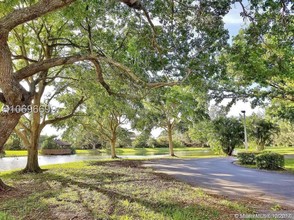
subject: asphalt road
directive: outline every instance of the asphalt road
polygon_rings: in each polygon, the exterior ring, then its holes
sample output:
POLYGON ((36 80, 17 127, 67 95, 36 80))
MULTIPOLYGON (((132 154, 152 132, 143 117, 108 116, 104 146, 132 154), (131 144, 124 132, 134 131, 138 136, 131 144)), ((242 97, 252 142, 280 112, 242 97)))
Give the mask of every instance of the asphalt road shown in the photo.
POLYGON ((210 158, 208 159, 172 159, 174 160, 166 159, 146 162, 144 166, 156 168, 154 169, 159 172, 165 173, 173 176, 178 179, 203 188, 209 191, 209 192, 223 195, 231 197, 248 197, 277 204, 283 204, 289 206, 293 206, 294 211, 294 174, 283 174, 276 172, 264 171, 251 169, 238 166, 232 163, 235 160, 231 158, 210 158))

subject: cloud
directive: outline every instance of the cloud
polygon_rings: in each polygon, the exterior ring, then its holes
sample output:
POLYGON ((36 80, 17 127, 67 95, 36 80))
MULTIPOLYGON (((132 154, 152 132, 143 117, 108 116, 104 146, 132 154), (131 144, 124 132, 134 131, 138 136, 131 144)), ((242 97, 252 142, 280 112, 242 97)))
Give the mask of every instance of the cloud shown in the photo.
POLYGON ((242 11, 242 9, 240 5, 236 4, 234 4, 229 12, 226 16, 224 16, 223 20, 225 23, 226 24, 238 24, 242 25, 244 23, 243 19, 240 14, 242 11))
POLYGON ((230 24, 237 24, 241 25, 245 22, 243 22, 243 18, 239 15, 241 14, 236 15, 234 14, 230 14, 230 13, 226 15, 223 19, 224 23, 229 25, 230 24))

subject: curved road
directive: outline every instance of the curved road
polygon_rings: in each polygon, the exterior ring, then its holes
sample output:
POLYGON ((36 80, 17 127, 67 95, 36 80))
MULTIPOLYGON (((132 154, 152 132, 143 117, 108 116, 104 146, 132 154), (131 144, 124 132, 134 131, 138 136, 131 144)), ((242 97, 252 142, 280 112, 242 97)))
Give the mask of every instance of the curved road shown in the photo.
POLYGON ((284 174, 276 172, 263 171, 241 167, 233 164, 234 158, 210 158, 208 159, 176 159, 170 160, 168 159, 145 162, 144 166, 155 168, 159 172, 165 173, 173 176, 180 180, 184 181, 196 186, 202 187, 213 193, 224 195, 231 197, 249 197, 277 204, 282 204, 294 207, 294 175, 290 174, 284 174))

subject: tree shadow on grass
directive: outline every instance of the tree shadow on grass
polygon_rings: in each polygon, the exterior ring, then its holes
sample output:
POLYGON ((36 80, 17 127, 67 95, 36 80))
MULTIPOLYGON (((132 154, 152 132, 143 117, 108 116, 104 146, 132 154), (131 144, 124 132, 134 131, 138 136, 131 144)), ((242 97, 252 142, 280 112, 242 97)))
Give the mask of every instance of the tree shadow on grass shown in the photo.
POLYGON ((108 162, 102 161, 90 161, 86 162, 91 166, 95 166, 108 167, 117 167, 134 168, 141 168, 142 161, 138 160, 130 160, 118 159, 120 160, 106 161, 108 162))
MULTIPOLYGON (((81 189, 93 190, 94 191, 102 194, 106 196, 111 199, 113 204, 116 204, 116 201, 121 200, 127 200, 132 203, 135 202, 157 213, 161 213, 163 215, 167 217, 173 218, 175 214, 188 219, 195 219, 195 216, 204 214, 202 216, 210 215, 210 217, 214 217, 218 215, 217 211, 210 207, 197 204, 192 204, 189 206, 180 202, 163 201, 149 200, 145 198, 141 198, 137 196, 127 194, 130 192, 119 192, 119 189, 115 190, 103 187, 105 183, 98 184, 96 183, 90 184, 82 181, 78 181, 67 177, 56 174, 49 173, 46 175, 48 179, 53 180, 61 182, 64 187, 76 186, 81 189)), ((135 182, 140 180, 128 180, 126 181, 121 181, 113 182, 114 184, 117 183, 135 182)), ((113 214, 112 212, 108 214, 113 214)), ((132 214, 131 212, 127 214, 132 214)))
MULTIPOLYGON (((84 181, 79 181, 77 177, 71 175, 67 176, 47 172, 42 174, 34 175, 31 174, 27 175, 21 175, 21 179, 26 176, 28 181, 33 176, 35 181, 40 182, 53 181, 61 183, 61 189, 74 186, 78 189, 84 189, 94 191, 102 194, 108 197, 114 207, 112 212, 115 212, 115 206, 117 205, 118 201, 122 201, 126 200, 131 203, 137 203, 154 212, 162 215, 168 218, 175 219, 200 219, 200 218, 199 215, 204 216, 201 219, 210 219, 218 215, 217 211, 210 207, 197 204, 193 204, 187 205, 180 202, 160 199, 156 200, 148 199, 148 196, 141 195, 134 195, 129 191, 120 191, 119 184, 122 183, 134 183, 140 181, 146 183, 147 180, 143 178, 141 179, 133 179, 121 180, 117 179, 112 182, 102 182, 88 183, 84 181), (105 187, 110 184, 109 183, 117 185, 117 187, 110 189, 105 187), (179 216, 178 218, 175 216, 179 216)), ((20 173, 17 172, 5 175, 6 178, 11 177, 13 178, 20 173)), ((126 209, 127 215, 137 215, 131 211, 126 209)), ((53 197, 58 197, 58 191, 50 195, 53 197)), ((31 193, 25 196, 30 196, 38 192, 32 191, 31 193)), ((57 189, 52 189, 48 188, 43 190, 55 191, 57 189)), ((88 174, 82 177, 87 181, 88 174)), ((110 212, 108 215, 115 214, 110 212)), ((156 175, 154 179, 158 179, 156 175)), ((94 212, 89 209, 88 211, 94 212)), ((101 175, 105 175, 102 172, 101 175)))
MULTIPOLYGON (((107 215, 117 214, 120 215, 120 213, 116 213, 116 206, 120 209, 123 207, 118 207, 119 201, 123 201, 127 200, 130 203, 136 203, 144 207, 149 210, 171 219, 212 219, 219 215, 218 211, 208 205, 200 204, 196 204, 196 202, 184 203, 186 202, 181 202, 180 195, 178 195, 180 201, 164 198, 166 199, 156 198, 156 195, 149 195, 140 194, 140 188, 138 188, 139 193, 132 194, 132 191, 127 189, 126 190, 127 184, 142 182, 141 189, 145 184, 149 184, 160 192, 159 186, 153 185, 157 183, 152 180, 164 180, 168 181, 175 180, 167 175, 156 174, 152 173, 149 178, 137 178, 131 175, 119 173, 119 166, 118 171, 103 172, 96 171, 95 173, 79 172, 77 173, 73 171, 67 170, 64 175, 56 173, 48 172, 36 175, 31 174, 19 175, 19 172, 14 172, 2 176, 5 178, 9 178, 17 180, 29 180, 34 179, 36 184, 48 181, 59 182, 61 186, 61 190, 68 187, 77 189, 77 191, 84 190, 88 190, 100 193, 109 198, 113 207, 107 215), (109 182, 102 182, 106 179, 112 180, 109 182), (110 183, 114 185, 108 188, 110 183), (147 181, 151 181, 151 183, 146 183, 147 181), (119 185, 125 183, 126 185, 119 185)), ((127 162, 119 165, 122 167, 130 167, 130 165, 135 168, 140 167, 140 162, 131 161, 131 165, 128 160, 127 162)), ((117 166, 117 162, 92 163, 92 166, 99 166, 103 165, 108 167, 111 166, 117 166)), ((127 208, 124 209, 125 214, 132 216, 137 215, 135 212, 127 208)), ((46 190, 51 190, 49 184, 46 190)), ((82 203, 87 202, 80 196, 81 199, 83 199, 82 203)), ((93 210, 88 210, 94 215, 93 210)), ((140 172, 145 172, 143 168, 140 172)), ((30 194, 33 195, 34 191, 30 194)), ((59 195, 55 194, 54 197, 59 195)))
POLYGON ((105 172, 93 173, 77 172, 73 171, 69 171, 66 173, 73 177, 79 178, 82 177, 84 179, 94 179, 98 181, 102 181, 109 180, 113 181, 117 179, 120 179, 127 176, 126 174, 122 174, 117 172, 105 172))

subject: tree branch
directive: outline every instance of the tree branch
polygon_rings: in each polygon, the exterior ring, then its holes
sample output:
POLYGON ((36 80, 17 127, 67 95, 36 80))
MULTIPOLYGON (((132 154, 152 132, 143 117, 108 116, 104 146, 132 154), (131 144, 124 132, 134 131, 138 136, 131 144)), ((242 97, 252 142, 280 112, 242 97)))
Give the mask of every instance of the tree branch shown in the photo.
POLYGON ((29 65, 15 72, 15 78, 20 81, 28 77, 32 76, 38 72, 47 70, 53 67, 72 64, 76 62, 83 61, 89 61, 93 63, 96 69, 97 77, 100 84, 106 89, 109 94, 115 94, 111 90, 108 84, 104 81, 101 67, 99 61, 103 61, 121 70, 125 74, 133 81, 137 83, 141 83, 149 88, 158 88, 166 86, 172 86, 180 84, 187 79, 191 72, 189 69, 188 73, 184 79, 180 81, 173 82, 169 82, 149 83, 141 79, 133 73, 131 69, 127 67, 120 63, 119 63, 112 59, 104 56, 86 55, 85 56, 79 55, 74 56, 64 57, 48 59, 40 62, 29 65))
POLYGON ((7 33, 17 26, 26 22, 33 20, 46 14, 71 4, 72 3, 76 1, 77 0, 40 0, 39 2, 31 6, 22 9, 16 10, 15 10, 4 17, 0 19, 0 29, 4 29, 8 32, 7 33))
POLYGON ((38 62, 39 61, 30 58, 23 55, 12 55, 13 59, 16 60, 20 60, 20 59, 28 61, 34 63, 38 62))
POLYGON ((44 121, 41 125, 41 128, 43 128, 47 125, 50 124, 52 124, 65 120, 74 116, 74 114, 80 105, 85 101, 84 97, 82 97, 79 102, 75 105, 70 114, 66 115, 62 117, 56 117, 56 118, 44 121))
MULTIPOLYGON (((22 9, 15 10, 0 19, 0 29, 5 32, 6 36, 13 29, 17 26, 19 25, 35 19, 41 17, 46 14, 54 11, 69 5, 76 1, 77 0, 40 0, 40 1, 33 5, 22 9)), ((122 2, 129 6, 131 8, 137 9, 138 10, 142 10, 142 5, 140 0, 118 0, 116 1, 122 2)))
POLYGON ((111 90, 109 85, 105 82, 103 77, 102 70, 101 66, 98 60, 95 60, 91 62, 94 64, 94 65, 96 69, 97 77, 98 82, 105 88, 109 95, 113 95, 114 94, 111 90))
POLYGON ((248 17, 251 22, 254 23, 254 19, 250 13, 251 12, 248 12, 246 8, 242 2, 242 0, 240 0, 238 1, 242 9, 242 12, 239 14, 244 17, 248 17))
POLYGON ((25 67, 15 72, 15 78, 20 81, 28 77, 32 76, 38 72, 47 70, 53 67, 64 65, 72 64, 76 62, 81 61, 90 60, 94 58, 91 56, 87 56, 75 55, 77 56, 62 57, 49 59, 32 64, 25 67))

